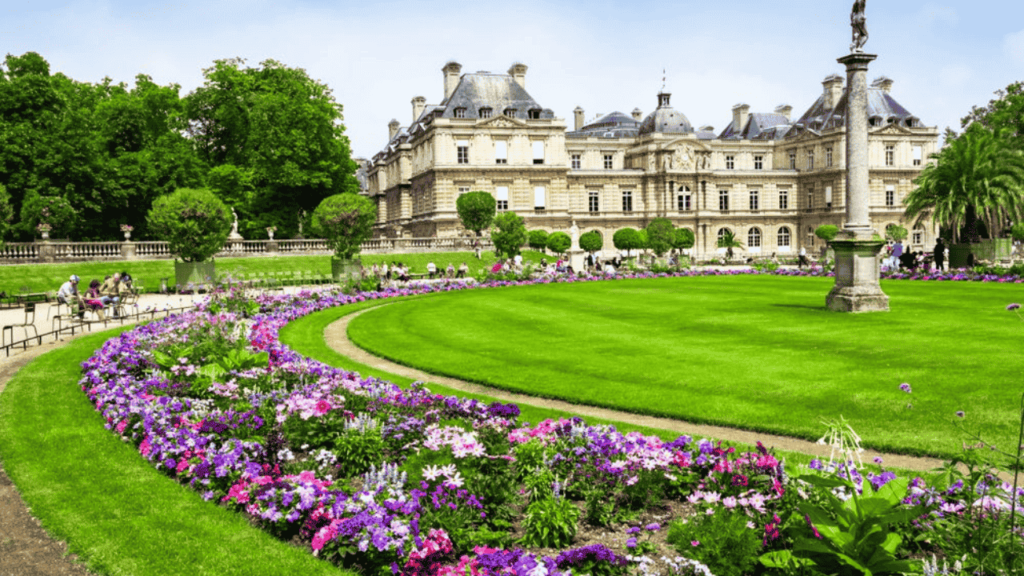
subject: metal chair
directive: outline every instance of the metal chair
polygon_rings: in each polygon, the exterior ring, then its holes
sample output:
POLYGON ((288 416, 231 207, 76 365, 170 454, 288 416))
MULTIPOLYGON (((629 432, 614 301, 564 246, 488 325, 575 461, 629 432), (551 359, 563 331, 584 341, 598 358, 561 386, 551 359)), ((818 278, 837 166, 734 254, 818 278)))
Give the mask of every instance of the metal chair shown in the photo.
POLYGON ((35 325, 35 310, 36 304, 33 302, 27 302, 24 307, 25 315, 24 323, 18 324, 5 325, 0 332, 0 346, 4 346, 6 342, 5 338, 7 330, 10 330, 12 343, 14 342, 14 328, 21 327, 25 332, 25 340, 29 339, 27 334, 30 327, 33 330, 35 338, 39 338, 37 329, 35 325))

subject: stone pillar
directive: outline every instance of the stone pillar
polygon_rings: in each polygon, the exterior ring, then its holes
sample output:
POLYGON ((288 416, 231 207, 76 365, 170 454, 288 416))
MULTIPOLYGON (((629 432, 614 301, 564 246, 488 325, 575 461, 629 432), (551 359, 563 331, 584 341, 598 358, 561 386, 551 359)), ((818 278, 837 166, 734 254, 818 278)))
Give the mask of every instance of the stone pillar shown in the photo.
POLYGON ((837 60, 847 67, 846 170, 847 203, 845 224, 831 245, 835 252, 836 282, 826 299, 828 309, 840 312, 859 312, 888 311, 888 298, 879 286, 880 268, 878 254, 886 242, 872 230, 870 218, 867 99, 867 66, 878 56, 856 52, 837 60))
POLYGON ((133 242, 127 241, 122 243, 120 247, 121 257, 124 260, 137 260, 137 245, 133 242))
POLYGON ((56 261, 56 249, 50 242, 48 239, 44 239, 41 243, 38 243, 38 254, 37 258, 40 263, 52 263, 56 261))

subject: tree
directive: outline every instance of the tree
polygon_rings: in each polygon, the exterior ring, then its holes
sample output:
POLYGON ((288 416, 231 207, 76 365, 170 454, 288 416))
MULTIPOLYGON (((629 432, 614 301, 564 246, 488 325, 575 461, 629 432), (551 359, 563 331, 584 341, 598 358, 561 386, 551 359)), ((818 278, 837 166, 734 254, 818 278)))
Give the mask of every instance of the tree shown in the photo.
POLYGON ((371 236, 373 226, 377 217, 376 206, 367 198, 358 194, 346 193, 331 196, 323 200, 313 212, 312 225, 315 232, 320 234, 329 241, 335 253, 336 258, 342 260, 351 260, 359 251, 363 242, 371 236))
POLYGON ((613 236, 613 244, 617 250, 624 250, 628 252, 632 250, 637 250, 643 248, 643 240, 640 234, 636 229, 627 227, 616 231, 613 236))
POLYGON ((273 60, 266 60, 257 67, 247 67, 242 59, 216 60, 213 66, 204 71, 205 83, 185 98, 187 130, 202 160, 211 167, 233 165, 250 175, 252 193, 241 225, 245 235, 252 237, 261 234, 266 227, 277 226, 282 237, 296 235, 300 210, 311 212, 325 199, 336 194, 358 192, 359 186, 354 176, 357 166, 351 158, 349 141, 344 134, 342 106, 336 102, 330 88, 298 68, 291 68, 273 60))
POLYGON ((490 193, 480 191, 466 193, 459 196, 456 202, 457 213, 464 227, 475 232, 478 237, 482 235, 482 230, 489 228, 496 213, 496 201, 490 193))
POLYGON ((554 232, 547 237, 547 248, 552 252, 556 254, 563 254, 572 247, 572 239, 566 232, 554 232))
POLYGON ((676 231, 674 225, 666 218, 656 218, 650 222, 646 228, 648 239, 648 246, 659 258, 673 248, 675 241, 676 231))
POLYGON ((524 220, 513 212, 503 212, 494 219, 491 238, 499 255, 504 255, 509 258, 519 254, 521 247, 527 242, 527 234, 524 220))
POLYGON ((1009 85, 1004 89, 995 92, 996 97, 983 107, 974 106, 968 115, 961 119, 961 127, 965 129, 976 123, 980 124, 997 133, 1004 131, 1017 149, 1024 149, 1024 83, 1016 82, 1009 85))
POLYGON ((543 230, 530 230, 528 233, 528 243, 529 247, 535 250, 543 251, 547 248, 548 236, 549 236, 547 232, 543 230))
POLYGON ((39 224, 48 224, 51 228, 51 236, 56 237, 67 237, 71 231, 75 229, 79 219, 79 215, 66 199, 60 196, 39 196, 33 190, 23 203, 20 218, 20 222, 22 226, 35 232, 39 224))
POLYGON ((839 230, 838 226, 829 224, 819 226, 814 232, 817 237, 829 244, 838 234, 839 230))
POLYGON ((10 202, 10 196, 3 185, 0 183, 0 246, 1 248, 10 230, 14 212, 10 202))
POLYGON ((673 241, 673 248, 680 250, 692 248, 695 244, 695 236, 692 230, 685 228, 680 228, 675 230, 675 235, 673 241))
POLYGON ((727 252, 726 254, 727 258, 731 260, 734 256, 733 252, 734 248, 743 248, 743 245, 731 230, 725 229, 721 236, 717 239, 717 248, 726 248, 727 252))
POLYGON ((1007 220, 1020 220, 1024 214, 1024 153, 1010 146, 1004 134, 996 134, 978 122, 970 125, 963 134, 949 142, 941 152, 930 157, 936 162, 926 167, 914 182, 918 186, 905 200, 905 217, 917 226, 929 218, 941 226, 951 228, 954 244, 960 240, 961 228, 969 241, 976 241, 980 236, 978 228, 979 219, 984 221, 993 238, 1007 220))
POLYGON ((223 247, 231 228, 232 218, 226 205, 207 189, 180 189, 169 195, 163 196, 154 201, 148 217, 148 224, 152 232, 168 242, 171 253, 185 262, 203 262, 214 256, 223 247))
POLYGON ((886 227, 886 236, 894 241, 898 242, 903 240, 908 237, 908 231, 905 227, 893 224, 886 227))
POLYGON ((1014 224, 1011 228, 1011 236, 1013 240, 1020 242, 1024 242, 1024 222, 1019 222, 1014 224))
POLYGON ((590 231, 580 235, 579 242, 580 248, 591 253, 601 250, 603 247, 603 240, 601 235, 596 231, 590 231))

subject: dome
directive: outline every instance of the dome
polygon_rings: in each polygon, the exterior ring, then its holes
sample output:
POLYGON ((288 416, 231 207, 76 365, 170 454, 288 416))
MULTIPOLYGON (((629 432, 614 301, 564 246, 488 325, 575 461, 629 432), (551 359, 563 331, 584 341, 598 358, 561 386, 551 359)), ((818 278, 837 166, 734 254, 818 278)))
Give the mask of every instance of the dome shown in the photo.
POLYGON ((673 109, 669 103, 671 94, 665 93, 659 93, 659 105, 657 109, 645 118, 639 129, 639 135, 654 133, 693 133, 694 129, 685 115, 673 109))

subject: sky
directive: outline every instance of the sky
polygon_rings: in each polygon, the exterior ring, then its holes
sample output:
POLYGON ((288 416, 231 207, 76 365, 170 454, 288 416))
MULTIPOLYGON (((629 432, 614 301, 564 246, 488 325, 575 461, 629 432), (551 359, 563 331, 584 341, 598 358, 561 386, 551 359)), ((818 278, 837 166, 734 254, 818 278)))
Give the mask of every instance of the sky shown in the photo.
MULTIPOLYGON (((462 64, 464 73, 484 70, 503 74, 514 61, 527 64, 527 92, 572 128, 574 108, 583 107, 588 121, 600 113, 654 110, 663 83, 672 96, 672 105, 696 126, 727 127, 734 104, 749 103, 752 112, 770 112, 783 103, 793 106, 794 117, 803 113, 820 96, 824 77, 845 72, 836 59, 849 53, 851 0, 711 1, 520 0, 514 3, 483 0, 352 2, 345 0, 180 0, 167 2, 155 0, 0 0, 0 47, 6 54, 40 53, 52 68, 80 81, 99 82, 105 77, 131 85, 140 72, 162 85, 178 84, 183 96, 203 83, 202 71, 218 59, 241 57, 252 67, 269 58, 300 69, 330 86, 343 111, 354 156, 370 158, 387 143, 387 123, 394 117, 405 127, 411 122, 411 98, 423 95, 431 105, 443 99, 442 67, 452 59, 462 64)), ((883 74, 894 80, 892 95, 928 126, 957 128, 972 106, 986 104, 997 90, 1024 78, 1024 1, 965 1, 869 0, 867 7, 868 42, 864 51, 879 55, 869 70, 869 81, 883 74)))

